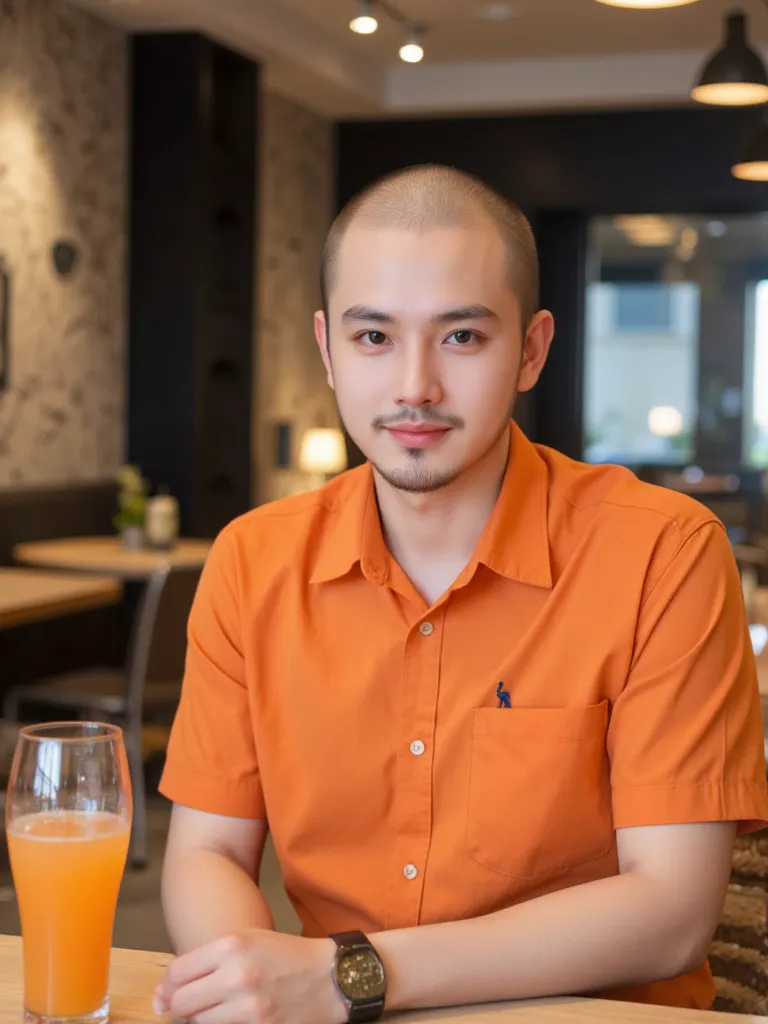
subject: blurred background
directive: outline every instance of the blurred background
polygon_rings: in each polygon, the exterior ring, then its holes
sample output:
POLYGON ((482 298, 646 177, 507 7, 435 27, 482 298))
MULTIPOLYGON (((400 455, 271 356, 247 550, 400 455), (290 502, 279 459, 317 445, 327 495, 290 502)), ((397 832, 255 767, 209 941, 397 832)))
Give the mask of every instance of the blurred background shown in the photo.
MULTIPOLYGON (((516 415, 533 440, 590 462, 619 461, 644 479, 693 494, 724 519, 740 569, 763 690, 768 698, 768 282, 768 2, 745 0, 584 0, 3 0, 0 11, 0 760, 6 773, 19 722, 69 717, 111 719, 125 724, 135 789, 142 794, 116 934, 116 944, 167 949, 158 903, 159 872, 169 809, 155 791, 181 679, 186 613, 212 538, 230 519, 261 503, 313 488, 363 458, 341 429, 312 333, 321 249, 331 218, 348 198, 385 172, 419 162, 442 162, 471 171, 520 204, 535 227, 542 265, 542 303, 556 313, 557 338, 539 388, 521 399, 516 415)), ((739 883, 768 891, 768 848, 754 845, 740 869, 739 883)), ((295 926, 269 849, 265 883, 284 927, 295 926)), ((18 928, 7 869, 0 884, 0 931, 18 928)))

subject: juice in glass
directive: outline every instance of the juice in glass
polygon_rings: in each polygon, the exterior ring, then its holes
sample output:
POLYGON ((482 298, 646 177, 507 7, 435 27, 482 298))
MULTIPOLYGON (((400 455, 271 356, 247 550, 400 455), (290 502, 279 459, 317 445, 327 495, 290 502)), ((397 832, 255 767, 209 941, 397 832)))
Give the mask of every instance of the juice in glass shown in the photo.
POLYGON ((116 904, 128 849, 130 833, 127 822, 119 815, 101 812, 56 811, 32 813, 16 819, 8 829, 7 838, 23 933, 25 1004, 27 1011, 42 1017, 63 1018, 86 1017, 104 1004, 108 994, 110 953, 116 904))
POLYGON ((110 1015, 109 974, 114 919, 120 885, 128 851, 132 818, 130 776, 122 730, 111 723, 66 722, 21 728, 10 774, 6 803, 6 833, 21 922, 24 974, 24 1024, 107 1024, 110 1015))

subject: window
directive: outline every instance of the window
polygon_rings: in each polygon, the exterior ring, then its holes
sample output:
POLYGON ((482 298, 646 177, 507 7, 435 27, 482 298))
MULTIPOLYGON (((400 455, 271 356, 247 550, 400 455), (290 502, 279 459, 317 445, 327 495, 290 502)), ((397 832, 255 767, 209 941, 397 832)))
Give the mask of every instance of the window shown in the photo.
POLYGON ((730 472, 746 466, 768 467, 768 215, 724 217, 636 215, 594 218, 590 226, 584 350, 584 458, 592 462, 615 462, 631 466, 702 466, 709 472, 730 472))
POLYGON ((745 377, 746 384, 745 407, 745 445, 749 462, 758 467, 768 467, 768 280, 760 280, 752 290, 748 302, 747 318, 752 328, 746 354, 745 377))
POLYGON ((586 331, 586 456, 589 461, 598 462, 681 464, 692 459, 696 411, 699 293, 693 284, 616 284, 604 282, 591 285, 588 292, 586 331), (613 313, 623 308, 629 319, 613 313))

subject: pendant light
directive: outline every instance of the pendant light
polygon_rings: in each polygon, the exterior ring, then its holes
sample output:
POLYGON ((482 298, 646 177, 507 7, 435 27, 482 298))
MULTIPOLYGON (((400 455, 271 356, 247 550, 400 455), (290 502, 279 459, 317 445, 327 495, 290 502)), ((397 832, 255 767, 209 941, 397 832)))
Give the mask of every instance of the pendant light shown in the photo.
POLYGON ((698 1, 696 0, 597 0, 597 2, 610 6, 635 9, 659 9, 677 7, 687 5, 698 1))
POLYGON ((410 23, 408 30, 405 43, 400 47, 399 54, 400 58, 405 62, 410 63, 418 63, 424 58, 424 50, 422 45, 423 31, 421 26, 416 24, 410 23))
POLYGON ((735 12, 727 16, 724 44, 706 61, 691 92, 692 98, 700 103, 722 106, 745 106, 761 104, 768 101, 768 72, 759 54, 747 44, 747 18, 742 12, 735 12))
POLYGON ((762 120, 757 129, 748 141, 739 159, 732 167, 732 174, 741 180, 768 182, 768 122, 762 120))
POLYGON ((350 29, 357 34, 368 35, 377 31, 378 27, 378 22, 374 14, 372 0, 358 0, 356 16, 352 18, 349 24, 350 29))

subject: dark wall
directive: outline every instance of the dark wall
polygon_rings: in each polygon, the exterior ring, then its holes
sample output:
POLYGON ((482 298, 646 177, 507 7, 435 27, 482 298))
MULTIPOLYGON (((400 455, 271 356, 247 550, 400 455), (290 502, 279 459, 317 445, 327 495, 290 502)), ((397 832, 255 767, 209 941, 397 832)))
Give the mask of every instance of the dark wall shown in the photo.
POLYGON ((537 233, 542 269, 542 304, 554 311, 558 333, 551 357, 528 409, 530 430, 535 439, 577 457, 581 454, 582 395, 583 303, 587 225, 592 215, 627 213, 749 213, 768 209, 768 185, 735 180, 729 169, 758 120, 755 111, 689 108, 639 111, 620 111, 510 117, 352 121, 339 125, 337 136, 337 206, 383 174, 409 165, 427 162, 445 163, 476 174, 525 209, 537 233))
MULTIPOLYGON (((0 631, 0 692, 10 685, 32 680, 51 674, 75 670, 93 664, 120 665, 124 652, 130 613, 127 602, 118 605, 88 611, 0 631)), ((13 547, 19 543, 81 535, 105 535, 113 532, 112 519, 116 509, 116 485, 112 482, 61 486, 8 488, 0 490, 0 564, 13 565, 13 547)))
POLYGON ((478 175, 532 214, 539 210, 579 210, 587 213, 642 212, 748 212, 768 206, 768 186, 734 180, 729 168, 759 117, 753 111, 690 108, 673 110, 621 111, 528 116, 413 120, 348 121, 339 126, 337 138, 337 195, 340 204, 383 173, 414 163, 431 162, 447 163, 478 175))

